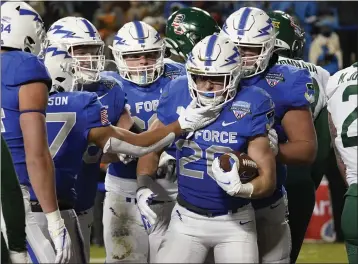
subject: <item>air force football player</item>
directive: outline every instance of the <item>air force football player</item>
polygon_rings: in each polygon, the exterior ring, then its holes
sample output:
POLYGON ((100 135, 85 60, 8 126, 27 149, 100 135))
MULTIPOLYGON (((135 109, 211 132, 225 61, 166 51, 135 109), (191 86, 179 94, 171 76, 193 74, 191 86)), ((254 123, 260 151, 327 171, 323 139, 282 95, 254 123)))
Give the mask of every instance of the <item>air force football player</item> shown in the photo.
POLYGON ((321 67, 302 60, 304 45, 304 32, 295 21, 293 17, 282 11, 273 11, 268 13, 272 21, 274 28, 279 32, 276 39, 275 47, 275 51, 279 56, 277 64, 287 64, 292 65, 298 68, 304 68, 308 70, 312 78, 315 95, 314 97, 315 101, 311 104, 311 108, 317 137, 317 143, 318 147, 315 162, 311 165, 287 165, 287 178, 285 186, 287 193, 289 215, 288 218, 291 232, 292 246, 290 257, 291 263, 295 263, 298 257, 315 205, 315 191, 318 187, 327 169, 326 165, 331 153, 331 143, 328 122, 327 105, 326 86, 331 73, 321 67), (301 193, 305 193, 304 197, 301 193))
POLYGON ((357 156, 358 140, 357 125, 358 113, 357 102, 358 86, 357 82, 358 76, 358 61, 351 66, 340 71, 330 77, 327 85, 328 107, 329 114, 328 115, 330 129, 339 168, 342 175, 345 179, 349 187, 344 197, 345 201, 343 210, 341 227, 343 232, 348 259, 351 264, 356 263, 358 259, 358 233, 357 226, 358 218, 357 207, 358 203, 357 176, 357 156))
MULTIPOLYGON (((23 2, 1 2, 1 91, 2 95, 1 106, 1 131, 10 149, 18 177, 23 191, 26 214, 26 230, 28 246, 32 262, 48 262, 65 263, 69 261, 71 254, 71 241, 59 211, 56 197, 54 169, 47 141, 47 135, 45 120, 48 97, 48 92, 51 86, 51 80, 44 65, 36 56, 40 51, 45 34, 44 25, 41 18, 37 12, 27 4, 23 2), (46 216, 47 223, 44 227, 50 235, 48 239, 52 239, 55 249, 51 246, 51 242, 44 238, 35 221, 31 212, 30 197, 28 189, 31 185, 46 216), (35 237, 30 230, 37 230, 35 237)), ((22 255, 24 263, 26 260, 26 254, 22 255)))
MULTIPOLYGON (((101 103, 106 107, 108 115, 108 119, 111 124, 126 129, 131 129, 133 122, 128 111, 124 107, 126 102, 125 93, 117 82, 112 78, 100 78, 99 73, 102 69, 104 61, 103 51, 104 47, 104 43, 100 38, 98 34, 94 33, 95 37, 91 36, 87 32, 91 30, 97 32, 93 25, 86 19, 79 17, 68 17, 59 20, 52 24, 47 34, 47 41, 50 43, 61 43, 67 51, 71 48, 59 29, 66 30, 75 36, 81 36, 81 38, 77 38, 79 45, 73 46, 73 55, 77 58, 81 57, 81 61, 76 61, 84 65, 80 68, 74 68, 76 74, 71 76, 60 70, 59 65, 60 61, 56 61, 48 67, 57 67, 56 76, 53 76, 53 83, 57 85, 82 86, 83 90, 96 93, 101 103)), ((98 148, 95 144, 89 144, 84 154, 82 162, 81 170, 77 177, 76 184, 76 189, 77 197, 75 205, 75 209, 80 225, 85 247, 86 262, 89 262, 90 240, 91 228, 93 220, 93 209, 92 209, 97 191, 97 184, 100 171, 100 162, 102 155, 102 149, 98 148)), ((55 50, 53 46, 48 49, 55 50)), ((54 52, 60 53, 62 51, 58 50, 54 52)))
MULTIPOLYGON (((88 142, 95 144, 102 149, 111 136, 120 139, 131 132, 120 134, 124 129, 115 128, 110 125, 107 114, 107 109, 102 106, 95 93, 73 91, 77 86, 72 85, 64 87, 59 85, 52 87, 54 89, 49 99, 49 105, 47 111, 48 140, 50 143, 50 149, 55 163, 57 186, 57 196, 60 203, 61 214, 64 218, 74 245, 74 261, 84 263, 86 262, 83 250, 82 237, 80 233, 76 215, 73 209, 76 198, 75 184, 76 176, 80 170, 82 157, 87 148, 88 142), (116 132, 106 131, 109 129, 116 132)), ((69 54, 67 46, 63 46, 53 43, 47 47, 45 55, 45 64, 50 72, 51 77, 55 80, 62 80, 75 77, 73 75, 79 74, 73 67, 78 64, 75 53, 69 54)), ((34 215, 41 228, 45 221, 43 214, 39 211, 34 215)), ((113 144, 111 147, 118 152, 122 151, 120 145, 113 144)), ((148 148, 144 148, 144 152, 156 150, 148 148)), ((32 201, 36 201, 35 195, 32 195, 32 201)), ((131 144, 126 144, 127 148, 131 148, 131 144)), ((134 135, 136 139, 140 135, 134 135)), ((160 143, 158 147, 164 147, 160 143)), ((150 137, 149 133, 144 134, 150 137)), ((91 62, 95 62, 94 57, 91 62)), ((164 142, 165 146, 169 142, 164 142)), ((134 147, 134 156, 136 151, 134 147)))
POLYGON ((315 132, 310 109, 310 105, 314 100, 314 94, 312 80, 309 73, 306 69, 301 69, 288 65, 276 65, 278 55, 273 53, 276 35, 271 20, 265 12, 257 8, 243 7, 229 16, 224 25, 220 34, 228 35, 237 45, 243 57, 243 76, 242 85, 248 88, 253 85, 259 86, 270 94, 275 104, 275 123, 274 127, 277 133, 270 129, 269 137, 272 142, 279 141, 278 148, 276 148, 277 188, 271 197, 259 200, 253 201, 256 216, 259 252, 261 261, 265 263, 289 263, 291 246, 290 237, 290 231, 287 221, 285 191, 283 186, 286 176, 286 169, 285 164, 310 164, 315 160, 317 144, 315 132))
MULTIPOLYGON (((127 106, 137 126, 136 132, 146 131, 151 124, 156 118, 156 111, 161 93, 166 84, 177 77, 185 74, 185 69, 180 63, 163 63, 165 47, 164 42, 157 31, 149 25, 140 21, 134 21, 125 24, 117 33, 111 47, 118 70, 118 72, 103 72, 103 76, 112 76, 122 83, 127 96, 127 106)), ((145 229, 147 224, 138 211, 136 197, 136 174, 137 160, 125 164, 120 162, 110 164, 108 168, 105 182, 106 194, 104 204, 103 222, 104 228, 104 239, 106 250, 106 262, 128 261, 147 262, 148 254, 148 235, 145 229)), ((156 200, 155 203, 164 203, 166 200, 156 200)))
MULTIPOLYGON (((185 134, 176 140, 178 172, 178 192, 177 203, 172 211, 171 220, 155 261, 162 263, 203 263, 210 249, 214 249, 215 263, 258 262, 258 256, 256 230, 254 212, 249 199, 270 195, 276 187, 274 155, 270 148, 266 130, 273 124, 273 104, 267 93, 256 87, 241 90, 238 86, 241 72, 241 59, 237 47, 226 37, 211 35, 196 44, 186 63, 187 75, 177 79, 167 85, 163 91, 158 108, 158 120, 165 125, 178 118, 178 113, 194 99, 199 108, 211 105, 217 107, 221 110, 219 118, 213 123, 191 134, 185 134), (213 161, 221 154, 234 151, 246 152, 256 161, 261 170, 257 182, 260 186, 253 183, 255 189, 243 187, 239 192, 225 192, 215 179, 226 175, 216 165, 217 176, 212 168, 213 161)), ((147 174, 139 174, 138 179, 138 190, 141 194, 138 204, 143 214, 152 215, 151 219, 156 222, 156 216, 150 207, 151 197, 155 194, 151 189, 153 181, 147 174)), ((234 181, 240 182, 237 176, 234 181)))

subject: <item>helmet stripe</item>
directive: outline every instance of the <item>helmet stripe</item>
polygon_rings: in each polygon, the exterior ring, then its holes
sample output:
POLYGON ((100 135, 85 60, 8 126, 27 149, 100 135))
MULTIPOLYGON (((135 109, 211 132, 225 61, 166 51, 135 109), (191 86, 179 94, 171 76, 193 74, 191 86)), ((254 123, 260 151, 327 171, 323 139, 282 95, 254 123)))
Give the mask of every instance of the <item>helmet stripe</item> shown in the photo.
POLYGON ((212 64, 212 54, 214 49, 215 43, 217 40, 218 36, 217 35, 213 35, 209 38, 208 42, 205 55, 205 61, 204 65, 207 66, 211 66, 212 64))
POLYGON ((138 41, 139 44, 144 44, 145 42, 144 38, 144 34, 142 24, 138 21, 133 21, 137 33, 138 41))
POLYGON ((88 30, 89 31, 85 33, 89 33, 90 37, 94 37, 96 36, 95 32, 96 33, 92 26, 88 21, 89 20, 83 19, 82 20, 83 24, 84 23, 88 30))
POLYGON ((246 25, 247 21, 248 18, 252 10, 251 8, 245 8, 245 10, 244 10, 240 19, 238 29, 237 34, 241 36, 242 35, 244 35, 244 31, 246 31, 244 29, 246 25))

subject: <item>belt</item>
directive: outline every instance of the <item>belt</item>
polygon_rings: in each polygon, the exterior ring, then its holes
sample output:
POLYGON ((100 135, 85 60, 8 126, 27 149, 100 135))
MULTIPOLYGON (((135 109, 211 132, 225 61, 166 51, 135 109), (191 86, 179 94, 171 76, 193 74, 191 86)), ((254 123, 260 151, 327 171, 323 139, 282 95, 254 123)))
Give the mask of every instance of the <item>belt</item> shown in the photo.
MULTIPOLYGON (((150 205, 161 204, 167 203, 169 202, 173 202, 171 201, 164 201, 152 200, 150 204, 150 205)), ((137 199, 135 198, 126 197, 125 199, 127 203, 132 203, 137 204, 137 199)))
POLYGON ((250 203, 248 200, 246 204, 241 204, 239 207, 228 210, 223 211, 219 212, 213 212, 206 209, 200 208, 186 201, 178 194, 177 197, 177 201, 179 205, 185 208, 189 211, 190 211, 199 215, 210 217, 214 217, 219 216, 230 214, 234 214, 238 212, 240 208, 250 203))
MULTIPOLYGON (((73 204, 67 202, 59 201, 58 202, 58 206, 60 211, 69 210, 73 209, 74 208, 73 204)), ((30 201, 31 211, 34 212, 43 212, 42 208, 39 202, 37 201, 30 201)))

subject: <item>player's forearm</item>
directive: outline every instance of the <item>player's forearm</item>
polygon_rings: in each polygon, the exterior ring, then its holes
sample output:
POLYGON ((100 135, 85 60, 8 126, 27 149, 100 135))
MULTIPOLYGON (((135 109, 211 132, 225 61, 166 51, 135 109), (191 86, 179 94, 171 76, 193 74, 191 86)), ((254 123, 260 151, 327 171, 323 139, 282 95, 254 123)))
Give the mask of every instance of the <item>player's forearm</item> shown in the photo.
POLYGON ((252 199, 256 199, 268 197, 272 195, 276 187, 276 179, 275 170, 271 170, 270 172, 267 172, 258 176, 258 177, 251 181, 251 183, 253 186, 253 191, 251 197, 252 199))
POLYGON ((137 168, 137 177, 141 177, 144 175, 155 175, 157 171, 159 162, 160 154, 157 152, 152 152, 138 159, 137 168))
POLYGON ((122 134, 120 139, 134 145, 144 147, 148 147, 154 144, 164 138, 169 134, 173 132, 175 133, 175 136, 179 136, 182 132, 178 121, 172 123, 167 126, 156 128, 152 130, 144 132, 140 134, 135 134, 129 131, 124 130, 123 129, 121 134, 122 134))
POLYGON ((26 157, 26 164, 31 184, 44 212, 47 213, 52 212, 58 209, 55 186, 54 164, 50 153, 47 141, 47 134, 45 116, 39 113, 34 113, 25 113, 20 116, 20 123, 24 141, 24 145, 26 157))
POLYGON ((41 206, 44 212, 45 213, 49 213, 54 211, 58 209, 55 185, 54 167, 52 159, 50 155, 43 154, 43 156, 31 157, 26 158, 27 169, 32 187, 41 206))
POLYGON ((302 141, 290 142, 279 144, 279 151, 276 159, 284 164, 302 164, 308 165, 312 164, 315 160, 317 151, 317 141, 316 140, 312 141, 302 141))

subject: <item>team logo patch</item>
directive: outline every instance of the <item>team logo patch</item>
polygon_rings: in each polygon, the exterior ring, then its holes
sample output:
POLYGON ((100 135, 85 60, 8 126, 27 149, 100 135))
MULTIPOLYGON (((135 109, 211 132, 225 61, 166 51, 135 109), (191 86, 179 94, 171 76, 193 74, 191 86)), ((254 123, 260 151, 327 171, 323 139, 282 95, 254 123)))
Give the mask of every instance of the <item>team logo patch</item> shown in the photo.
POLYGON ((280 22, 278 21, 272 21, 272 23, 274 27, 275 28, 279 29, 280 26, 280 22))
POLYGON ((230 109, 238 120, 241 119, 248 114, 252 113, 251 112, 250 108, 251 104, 249 102, 243 101, 234 101, 230 109))
POLYGON ((179 70, 177 71, 172 71, 166 72, 164 73, 164 77, 167 77, 171 79, 172 80, 173 80, 180 76, 180 72, 179 70))
POLYGON ((102 125, 108 125, 109 123, 108 116, 108 112, 106 107, 105 107, 101 109, 101 114, 100 112, 101 117, 101 121, 102 125))
POLYGON ((178 35, 183 35, 185 32, 186 31, 183 25, 183 22, 185 18, 185 15, 181 14, 177 14, 174 19, 171 25, 172 25, 174 29, 174 33, 178 35))
POLYGON ((266 80, 270 87, 273 87, 279 83, 279 82, 284 81, 284 78, 282 73, 267 73, 265 77, 266 80))

